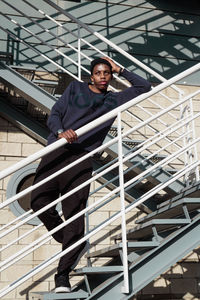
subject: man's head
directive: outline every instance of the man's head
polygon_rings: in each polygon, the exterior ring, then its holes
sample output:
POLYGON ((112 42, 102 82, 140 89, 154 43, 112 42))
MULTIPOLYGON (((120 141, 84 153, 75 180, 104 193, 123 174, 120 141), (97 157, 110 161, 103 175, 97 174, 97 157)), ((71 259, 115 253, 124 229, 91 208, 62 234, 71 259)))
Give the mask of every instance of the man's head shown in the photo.
POLYGON ((98 92, 96 93, 101 93, 106 91, 110 82, 112 78, 112 67, 110 63, 110 62, 105 59, 99 58, 97 58, 91 62, 91 80, 93 84, 93 91, 98 92))
POLYGON ((106 64, 110 69, 111 74, 112 72, 112 67, 110 63, 110 62, 105 59, 101 58, 98 58, 94 59, 92 62, 91 60, 90 72, 91 70, 91 75, 93 75, 93 71, 95 66, 99 64, 106 64))

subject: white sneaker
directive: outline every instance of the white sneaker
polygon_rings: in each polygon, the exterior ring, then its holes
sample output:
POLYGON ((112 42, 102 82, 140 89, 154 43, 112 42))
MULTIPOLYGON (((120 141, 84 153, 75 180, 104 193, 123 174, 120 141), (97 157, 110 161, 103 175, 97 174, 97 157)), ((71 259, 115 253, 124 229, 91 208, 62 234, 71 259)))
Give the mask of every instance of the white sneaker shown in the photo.
POLYGON ((69 276, 67 275, 60 275, 56 274, 55 277, 55 293, 67 293, 71 292, 71 288, 69 280, 69 276))

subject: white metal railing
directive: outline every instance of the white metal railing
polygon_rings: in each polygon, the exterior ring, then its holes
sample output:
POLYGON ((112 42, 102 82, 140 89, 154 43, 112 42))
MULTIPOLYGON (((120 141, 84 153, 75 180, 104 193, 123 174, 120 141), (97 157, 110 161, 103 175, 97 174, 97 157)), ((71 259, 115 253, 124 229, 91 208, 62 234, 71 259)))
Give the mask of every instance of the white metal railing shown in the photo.
MULTIPOLYGON (((63 38, 58 35, 55 35, 50 29, 46 27, 15 7, 10 3, 6 0, 2 0, 3 2, 33 23, 33 24, 38 26, 43 31, 51 36, 56 39, 59 46, 53 46, 45 40, 35 33, 18 22, 13 18, 15 17, 3 16, 8 20, 16 25, 22 30, 28 33, 33 37, 53 51, 54 51, 62 57, 67 60, 78 68, 78 77, 40 51, 35 47, 33 47, 22 39, 12 33, 8 30, 0 26, 0 28, 6 32, 14 39, 22 43, 55 66, 59 69, 68 74, 72 77, 78 80, 82 80, 81 77, 81 70, 82 70, 89 74, 90 72, 83 66, 82 61, 82 57, 90 62, 92 59, 86 55, 82 49, 82 43, 88 46, 99 54, 105 57, 105 54, 92 44, 88 42, 85 38, 81 37, 80 28, 84 28, 88 32, 120 53, 131 61, 138 66, 154 76, 161 81, 167 80, 162 76, 139 61, 122 49, 79 20, 63 9, 51 1, 49 0, 45 0, 46 3, 52 7, 58 12, 77 24, 77 34, 75 31, 71 30, 62 22, 57 19, 53 18, 34 5, 33 3, 26 0, 23 1, 35 11, 52 22, 57 26, 74 37, 78 41, 76 47, 66 42, 63 38), (65 54, 58 48, 67 47, 77 53, 77 60, 71 59, 69 55, 65 54)), ((125 113, 126 114, 135 121, 140 121, 137 115, 127 109, 125 113)), ((172 88, 178 93, 178 98, 185 93, 181 89, 173 85, 172 84, 172 88)), ((137 106, 141 111, 147 114, 151 113, 146 108, 141 106, 137 106)), ((114 75, 117 81, 118 81, 126 86, 130 84, 114 75)), ((151 131, 153 135, 155 131, 158 132, 158 129, 149 124, 148 127, 151 131)), ((127 126, 129 126, 125 120, 121 121, 127 126)), ((159 108, 156 102, 154 101, 155 108, 159 108)), ((160 119, 157 120, 162 124, 164 121, 160 119)), ((140 131, 138 131, 138 135, 142 135, 140 131)), ((166 100, 167 97, 164 94, 163 96, 166 100)), ((111 87, 113 90, 117 90, 115 88, 111 87)), ((123 66, 117 62, 118 65, 123 66)))
MULTIPOLYGON (((124 275, 124 284, 122 292, 126 293, 129 289, 126 241, 126 219, 125 214, 168 186, 182 177, 190 171, 196 170, 196 174, 199 174, 198 167, 200 162, 195 155, 193 161, 189 161, 186 166, 183 166, 165 182, 158 184, 154 188, 126 207, 124 205, 124 191, 142 181, 143 179, 153 175, 155 171, 164 167, 174 160, 183 156, 185 152, 191 151, 200 142, 200 138, 196 138, 193 134, 189 143, 179 148, 178 150, 159 162, 153 165, 130 180, 124 183, 124 173, 123 166, 132 159, 156 143, 180 129, 180 127, 187 126, 191 123, 192 127, 186 132, 170 141, 168 144, 150 154, 148 157, 143 159, 138 165, 143 163, 163 149, 177 143, 178 140, 184 138, 186 134, 190 135, 194 128, 194 120, 200 117, 200 113, 182 116, 181 123, 177 119, 171 126, 167 125, 163 130, 148 138, 141 144, 139 149, 126 155, 123 154, 122 145, 122 139, 137 130, 144 127, 153 121, 170 112, 182 105, 187 108, 188 100, 191 108, 191 102, 194 97, 200 93, 200 91, 195 92, 182 98, 175 103, 173 103, 166 108, 159 111, 144 121, 127 130, 121 134, 121 114, 125 110, 135 106, 147 98, 163 90, 173 84, 178 80, 187 76, 200 69, 200 64, 197 65, 161 84, 149 92, 138 97, 115 109, 94 121, 84 126, 76 131, 77 135, 81 136, 93 128, 114 117, 118 117, 118 136, 85 156, 37 184, 32 186, 0 204, 0 208, 2 209, 19 198, 60 173, 74 166, 83 160, 97 152, 109 147, 114 143, 118 143, 118 160, 113 163, 96 174, 89 180, 78 187, 59 198, 49 205, 33 214, 28 214, 25 219, 14 221, 17 223, 10 227, 2 229, 6 230, 1 233, 1 237, 6 236, 30 220, 44 211, 60 202, 86 185, 96 180, 108 172, 117 167, 119 168, 119 173, 120 185, 103 197, 79 213, 25 247, 21 250, 15 253, 0 263, 0 270, 2 272, 25 257, 30 253, 43 245, 51 239, 51 235, 77 218, 81 215, 94 212, 97 208, 114 199, 120 194, 121 204, 121 209, 116 214, 106 221, 87 233, 82 239, 64 251, 56 253, 53 257, 49 258, 0 291, 0 297, 5 295, 45 268, 70 251, 84 241, 85 241, 110 224, 119 217, 122 218, 123 261, 124 275)), ((28 164, 63 145, 66 143, 66 139, 61 139, 36 153, 1 172, 0 173, 0 179, 2 179, 28 164)), ((3 251, 13 243, 11 243, 0 250, 3 251)), ((25 237, 23 235, 19 238, 25 237)))

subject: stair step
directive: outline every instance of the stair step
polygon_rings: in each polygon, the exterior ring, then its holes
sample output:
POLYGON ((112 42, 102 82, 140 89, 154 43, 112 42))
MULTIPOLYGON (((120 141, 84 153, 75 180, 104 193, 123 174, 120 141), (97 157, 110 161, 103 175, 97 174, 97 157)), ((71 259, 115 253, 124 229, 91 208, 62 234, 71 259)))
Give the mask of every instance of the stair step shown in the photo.
POLYGON ((14 65, 10 65, 8 66, 14 69, 22 70, 35 71, 38 69, 32 66, 26 66, 14 65))
POLYGON ((58 84, 58 82, 56 81, 50 80, 46 80, 34 79, 33 82, 37 84, 49 85, 53 86, 57 86, 58 84))
MULTIPOLYGON (((153 235, 152 227, 154 226, 156 227, 157 233, 162 232, 168 230, 176 229, 177 226, 181 226, 186 225, 190 223, 190 219, 154 219, 149 221, 142 224, 140 224, 134 227, 134 228, 127 231, 127 239, 131 240, 132 239, 136 240, 138 239, 142 239, 152 237, 153 235)), ((113 240, 120 240, 122 237, 121 233, 110 238, 113 240)))
POLYGON ((73 275, 77 275, 92 274, 108 274, 122 272, 123 270, 123 266, 103 266, 101 267, 85 267, 78 269, 74 270, 73 274, 71 273, 73 275))
MULTIPOLYGON (((86 257, 115 257, 119 255, 119 252, 122 248, 122 243, 118 243, 109 247, 93 252, 86 255, 86 257)), ((159 244, 158 242, 146 241, 142 241, 140 242, 129 242, 127 243, 127 247, 128 253, 138 250, 150 249, 158 246, 159 244)))
POLYGON ((134 148, 139 146, 143 141, 141 140, 133 140, 125 138, 121 141, 124 143, 130 147, 130 148, 134 148))
MULTIPOLYGON (((188 187, 183 188, 179 194, 170 199, 170 203, 171 203, 184 198, 200 198, 200 181, 197 181, 192 185, 188 187)), ((157 207, 158 208, 162 207, 168 204, 169 203, 169 199, 168 201, 165 201, 159 204, 157 207)))
POLYGON ((29 295, 29 300, 46 300, 67 299, 83 299, 87 298, 89 294, 87 292, 83 291, 77 291, 79 292, 61 293, 56 293, 50 292, 52 293, 44 292, 31 292, 29 295))
POLYGON ((183 215, 183 205, 186 205, 189 212, 193 211, 199 208, 200 208, 200 198, 184 198, 176 201, 172 202, 170 201, 172 200, 165 201, 165 206, 161 207, 155 211, 144 217, 137 220, 136 223, 138 224, 157 218, 173 218, 178 216, 183 215))

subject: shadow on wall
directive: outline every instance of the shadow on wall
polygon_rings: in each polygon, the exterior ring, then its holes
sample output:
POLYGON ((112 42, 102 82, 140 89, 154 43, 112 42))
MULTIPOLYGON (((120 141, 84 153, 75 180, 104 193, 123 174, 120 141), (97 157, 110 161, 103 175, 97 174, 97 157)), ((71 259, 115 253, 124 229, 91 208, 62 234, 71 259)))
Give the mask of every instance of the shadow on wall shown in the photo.
MULTIPOLYGON (((194 65, 200 61, 199 41, 200 15, 199 4, 197 0, 185 1, 181 1, 181 6, 178 2, 171 0, 167 1, 161 0, 147 0, 129 1, 115 1, 114 5, 112 1, 107 0, 103 1, 91 1, 79 3, 65 1, 65 9, 81 21, 88 25, 138 59, 161 74, 167 79, 194 65)), ((33 32, 37 33, 37 37, 32 37, 23 30, 18 27, 14 27, 12 32, 33 47, 38 49, 42 53, 72 72, 77 74, 77 67, 68 60, 58 53, 56 53, 49 47, 36 38, 41 37, 51 46, 58 46, 58 49, 68 57, 77 61, 78 57, 70 47, 65 43, 68 43, 77 48, 77 43, 76 38, 58 27, 49 20, 45 19, 40 16, 36 16, 34 11, 29 11, 30 15, 36 23, 50 29, 59 39, 58 41, 42 28, 36 30, 36 25, 28 19, 25 23, 24 26, 33 32)), ((14 58, 17 63, 28 63, 33 64, 37 63, 42 68, 49 69, 49 62, 22 44, 10 37, 7 46, 8 52, 14 53, 14 58)), ((124 58, 114 50, 92 36, 84 30, 81 30, 81 35, 95 46, 127 67, 132 71, 135 71, 151 80, 156 81, 151 76, 140 70, 131 62, 124 58)), ((51 10, 50 16, 59 21, 66 27, 74 33, 77 33, 77 25, 70 20, 66 21, 66 17, 51 10)), ((82 42, 82 49, 85 55, 92 56, 100 56, 89 46, 82 42)), ((200 84, 196 74, 187 83, 200 84)), ((82 57, 82 63, 88 68, 88 61, 82 57)), ((52 68, 55 70, 56 66, 52 68)))

